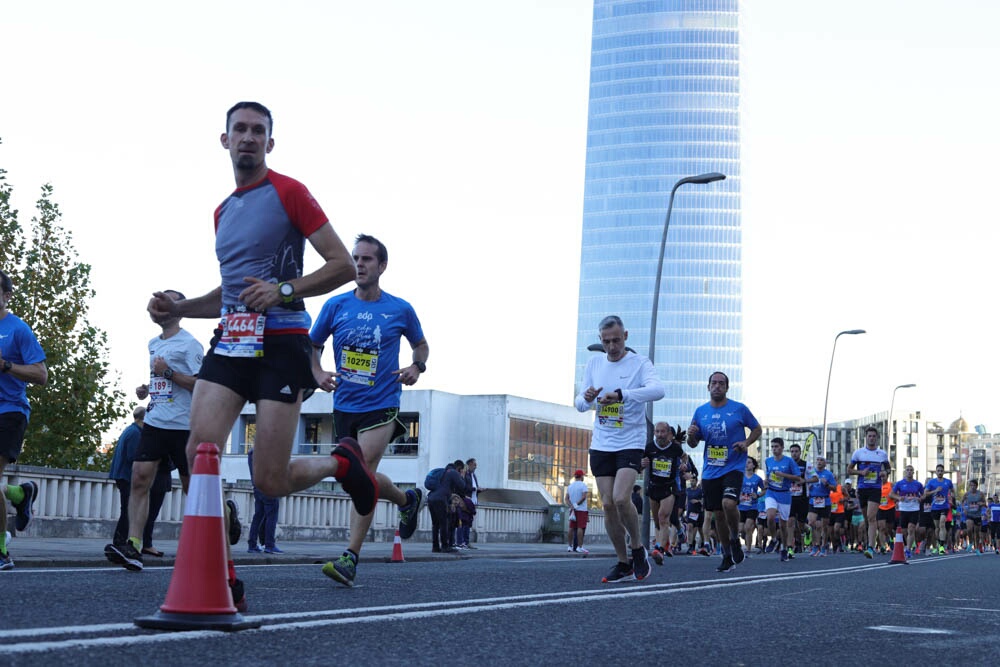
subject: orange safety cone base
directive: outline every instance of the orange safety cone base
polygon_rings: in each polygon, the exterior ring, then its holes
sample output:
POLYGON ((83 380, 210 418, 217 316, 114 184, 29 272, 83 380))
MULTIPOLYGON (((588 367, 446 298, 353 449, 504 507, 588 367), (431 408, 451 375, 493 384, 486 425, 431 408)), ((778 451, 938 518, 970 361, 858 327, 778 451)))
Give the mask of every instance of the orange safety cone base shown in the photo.
POLYGON ((263 624, 258 620, 246 620, 240 613, 226 614, 182 614, 158 611, 154 615, 134 619, 135 625, 141 628, 149 629, 179 631, 184 630, 202 630, 235 631, 258 628, 263 624))
POLYGON ((394 541, 391 559, 387 559, 387 562, 400 563, 405 562, 402 552, 401 539, 398 528, 395 533, 394 541))
POLYGON ((261 621, 248 621, 237 612, 228 583, 222 488, 219 473, 219 455, 217 446, 211 443, 201 443, 198 448, 190 481, 176 559, 166 599, 156 614, 135 619, 133 623, 142 628, 166 630, 201 630, 205 629, 231 631, 260 627, 261 621))
POLYGON ((905 550, 902 529, 897 527, 896 537, 894 543, 894 544, 892 557, 888 564, 908 564, 905 554, 905 550))

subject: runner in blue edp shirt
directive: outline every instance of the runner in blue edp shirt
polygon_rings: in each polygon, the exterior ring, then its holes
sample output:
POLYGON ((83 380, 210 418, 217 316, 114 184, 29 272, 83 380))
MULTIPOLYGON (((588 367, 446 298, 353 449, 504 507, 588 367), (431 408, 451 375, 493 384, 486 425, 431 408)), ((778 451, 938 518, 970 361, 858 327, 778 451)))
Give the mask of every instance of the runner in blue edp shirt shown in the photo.
MULTIPOLYGON (((370 470, 375 471, 390 443, 408 432, 398 418, 402 385, 414 385, 426 369, 429 347, 414 309, 407 301, 382 291, 378 282, 388 263, 388 251, 383 243, 370 235, 358 235, 352 254, 356 267, 356 290, 330 298, 324 305, 310 333, 313 346, 313 375, 318 387, 333 392, 333 423, 336 438, 356 438, 370 470), (323 344, 332 336, 335 371, 324 371, 320 364, 323 344), (405 336, 412 349, 412 364, 399 368, 400 341, 405 336)), ((364 516, 352 511, 349 545, 340 558, 325 565, 322 572, 343 585, 352 586, 355 580, 358 557, 373 518, 373 511, 364 516)), ((399 534, 402 539, 410 538, 416 529, 422 497, 420 489, 401 490, 383 473, 375 472, 379 495, 399 507, 399 534)))
POLYGON ((762 430, 758 421, 746 406, 728 398, 729 380, 725 374, 717 371, 710 375, 708 385, 710 401, 697 408, 688 429, 688 445, 695 448, 704 439, 704 463, 702 473, 702 485, 705 492, 705 510, 713 512, 723 551, 723 560, 717 570, 721 572, 729 572, 744 559, 744 554, 738 538, 739 518, 738 502, 746 465, 748 448, 760 437, 762 430))

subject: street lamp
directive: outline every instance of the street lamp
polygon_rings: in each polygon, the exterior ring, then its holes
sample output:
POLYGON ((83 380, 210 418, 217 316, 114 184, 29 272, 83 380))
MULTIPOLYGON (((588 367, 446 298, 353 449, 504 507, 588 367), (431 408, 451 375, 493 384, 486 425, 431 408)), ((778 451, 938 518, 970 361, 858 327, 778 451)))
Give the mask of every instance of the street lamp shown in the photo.
POLYGON ((841 335, 857 335, 867 333, 862 329, 853 329, 839 332, 835 337, 828 376, 824 406, 823 428, 822 435, 820 453, 822 456, 827 457, 827 413, 830 384, 837 341, 841 335))
POLYGON ((892 427, 892 418, 894 406, 895 394, 898 389, 914 388, 917 384, 910 383, 908 384, 899 385, 894 388, 892 395, 892 398, 890 406, 890 410, 887 417, 886 435, 887 439, 886 444, 888 448, 892 443, 891 439, 890 430, 892 427))
MULTIPOLYGON (((655 343, 657 324, 658 306, 665 249, 675 192, 683 185, 691 183, 696 184, 706 184, 726 179, 725 175, 716 171, 683 178, 676 182, 671 191, 660 245, 653 297, 649 338, 648 357, 655 367, 655 343)), ((650 507, 648 496, 643 492, 643 510, 641 520, 641 534, 644 546, 648 546, 649 542, 650 507)), ((653 402, 648 402, 646 408, 647 429, 653 423, 653 402)), ((643 474, 643 489, 647 488, 649 473, 648 468, 643 474)))

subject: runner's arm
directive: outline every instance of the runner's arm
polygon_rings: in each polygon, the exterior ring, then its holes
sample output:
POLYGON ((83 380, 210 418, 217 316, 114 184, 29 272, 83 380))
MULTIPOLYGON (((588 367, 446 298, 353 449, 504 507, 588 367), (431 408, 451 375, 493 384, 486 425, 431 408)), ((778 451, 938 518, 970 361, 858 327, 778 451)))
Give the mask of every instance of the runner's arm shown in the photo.
POLYGON ((222 297, 222 289, 221 285, 205 295, 191 299, 173 300, 162 292, 154 292, 147 309, 154 321, 159 322, 171 317, 206 318, 215 318, 220 316, 222 297))

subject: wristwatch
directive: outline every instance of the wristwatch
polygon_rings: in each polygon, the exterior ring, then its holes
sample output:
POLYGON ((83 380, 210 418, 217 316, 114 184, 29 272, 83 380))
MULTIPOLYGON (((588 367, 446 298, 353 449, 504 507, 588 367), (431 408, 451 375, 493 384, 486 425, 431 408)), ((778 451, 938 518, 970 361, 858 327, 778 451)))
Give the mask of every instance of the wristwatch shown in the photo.
POLYGON ((414 361, 413 363, 418 369, 419 373, 424 373, 426 370, 426 365, 424 362, 420 361, 414 361))
POLYGON ((161 374, 164 378, 169 380, 173 378, 174 372, 173 368, 167 367, 161 374))
POLYGON ((2 367, 2 371, 3 373, 7 373, 11 370, 13 365, 11 361, 7 360, 4 360, 2 367))
POLYGON ((278 284, 278 289, 284 303, 291 303, 295 298, 295 290, 294 285, 289 282, 283 282, 278 284))

